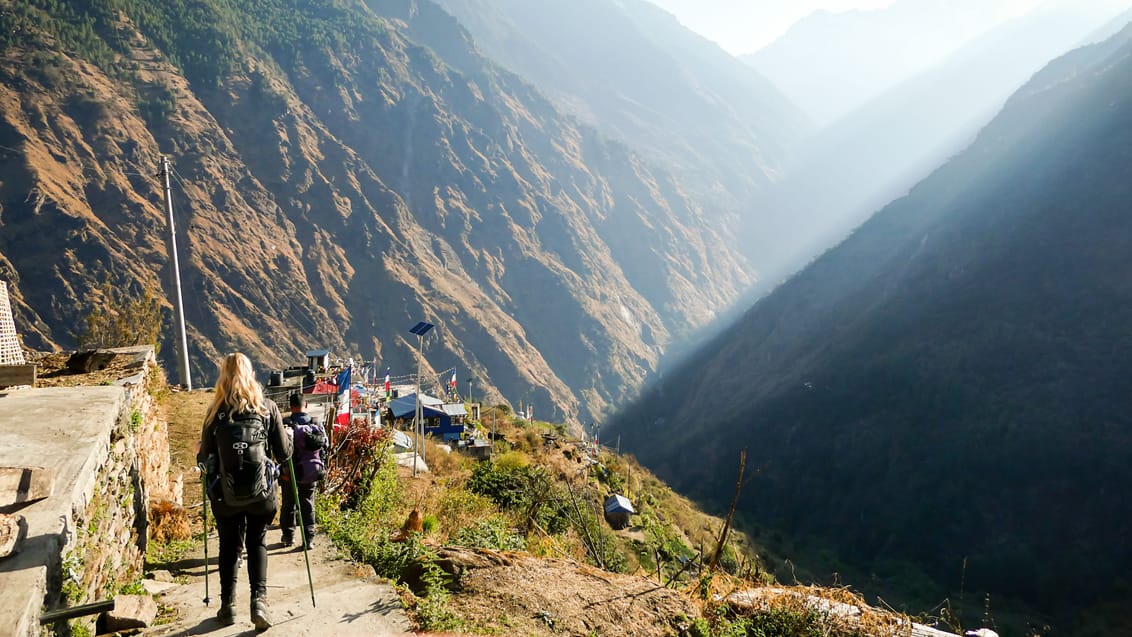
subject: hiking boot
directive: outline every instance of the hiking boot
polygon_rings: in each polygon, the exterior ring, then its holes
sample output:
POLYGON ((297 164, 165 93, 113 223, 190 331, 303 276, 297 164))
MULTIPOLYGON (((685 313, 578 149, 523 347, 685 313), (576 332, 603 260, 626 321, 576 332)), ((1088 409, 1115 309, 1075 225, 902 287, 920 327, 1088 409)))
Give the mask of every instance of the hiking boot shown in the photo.
POLYGON ((284 547, 288 547, 293 546, 294 542, 293 533, 285 531, 281 536, 281 543, 284 547))
POLYGON ((232 599, 223 599, 221 605, 215 616, 222 626, 230 626, 235 623, 234 606, 232 599))
POLYGON ((305 528, 304 536, 306 540, 307 548, 313 547, 314 540, 315 536, 315 530, 313 526, 305 528))
POLYGON ((272 622, 269 611, 265 593, 256 593, 251 600, 251 619, 257 631, 262 631, 266 630, 272 626, 272 622))

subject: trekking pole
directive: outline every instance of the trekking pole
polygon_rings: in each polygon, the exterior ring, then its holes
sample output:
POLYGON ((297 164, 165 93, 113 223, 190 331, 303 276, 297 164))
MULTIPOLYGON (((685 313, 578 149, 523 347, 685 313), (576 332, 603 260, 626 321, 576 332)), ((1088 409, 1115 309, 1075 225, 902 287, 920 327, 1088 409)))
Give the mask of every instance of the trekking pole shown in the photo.
POLYGON ((296 476, 293 465, 293 460, 289 457, 287 461, 292 488, 298 525, 298 529, 302 537, 302 546, 306 565, 306 569, 311 596, 312 607, 316 607, 316 604, 310 567, 307 538, 303 522, 296 476))
POLYGON ((204 535, 203 539, 204 543, 205 569, 205 595, 203 602, 207 607, 210 603, 209 584, 209 580, 208 576, 209 570, 208 539, 208 502, 205 466, 199 463, 198 468, 200 475, 202 490, 202 514, 204 531, 204 535))

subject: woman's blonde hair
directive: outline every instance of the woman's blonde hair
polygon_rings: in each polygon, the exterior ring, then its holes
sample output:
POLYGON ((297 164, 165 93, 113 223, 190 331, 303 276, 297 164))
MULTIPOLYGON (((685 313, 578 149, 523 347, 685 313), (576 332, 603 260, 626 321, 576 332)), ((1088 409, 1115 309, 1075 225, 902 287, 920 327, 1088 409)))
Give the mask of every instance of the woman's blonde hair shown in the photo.
POLYGON ((225 410, 231 413, 244 413, 253 411, 263 415, 267 414, 263 390, 256 378, 250 359, 242 353, 233 353, 226 356, 222 362, 219 377, 215 386, 215 396, 207 411, 203 425, 206 426, 214 420, 218 412, 225 410))

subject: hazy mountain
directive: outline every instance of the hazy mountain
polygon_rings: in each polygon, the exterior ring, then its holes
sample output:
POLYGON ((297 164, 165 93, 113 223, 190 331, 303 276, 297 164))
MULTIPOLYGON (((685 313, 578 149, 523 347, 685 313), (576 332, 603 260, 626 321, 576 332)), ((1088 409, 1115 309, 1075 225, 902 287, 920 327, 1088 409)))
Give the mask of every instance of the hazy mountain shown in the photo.
POLYGON ((17 327, 33 348, 74 347, 82 316, 102 300, 97 288, 103 279, 130 293, 166 288, 168 275, 160 185, 154 177, 162 153, 175 164, 174 196, 193 370, 199 382, 215 375, 214 363, 224 351, 245 350, 263 367, 300 363, 307 348, 325 345, 344 355, 376 356, 396 374, 414 371, 416 340, 406 330, 422 318, 439 324, 425 344, 425 370, 457 367, 461 379, 475 375, 477 394, 535 403, 538 418, 574 419, 600 413, 639 385, 669 341, 703 323, 751 283, 753 272, 680 180, 561 113, 529 84, 480 57, 467 33, 446 12, 422 0, 322 3, 102 0, 88 3, 40 2, 7 5, 0 16, 0 271, 13 287, 17 327))
POLYGON ((560 107, 667 166, 681 178, 695 194, 712 196, 725 219, 734 219, 734 206, 781 175, 783 158, 800 136, 811 130, 804 116, 766 79, 713 44, 681 26, 672 15, 643 0, 437 0, 471 31, 478 45, 490 57, 536 84, 560 107))
POLYGON ((1011 94, 1045 64, 1075 47, 1113 34, 1095 32, 1104 21, 1099 13, 1082 11, 1080 6, 1050 6, 1007 22, 972 40, 933 68, 895 86, 807 140, 787 168, 787 177, 759 195, 752 207, 754 212, 744 219, 752 259, 758 259, 765 275, 763 283, 771 286, 844 237, 873 212, 899 196, 971 141, 979 128, 988 122, 1011 94))
POLYGON ((1132 158, 1132 31, 1131 27, 1109 41, 1073 52, 1051 63, 1015 94, 973 144, 753 308, 693 360, 669 375, 605 431, 673 484, 723 506, 733 490, 738 448, 749 449, 748 469, 757 474, 744 489, 740 508, 762 537, 795 560, 890 600, 915 600, 921 611, 962 590, 979 603, 987 592, 1001 623, 1054 622, 1060 634, 1122 634, 1132 597, 1124 584, 1132 558, 1132 406, 1126 380, 1132 376, 1132 290, 1126 279, 1132 264, 1132 158), (1012 601, 1029 605, 1029 614, 1007 615, 1012 601))
POLYGON ((855 10, 836 13, 820 10, 795 23, 788 32, 761 50, 741 58, 767 77, 819 124, 832 122, 887 89, 929 68, 958 49, 966 42, 1003 20, 1011 3, 1007 0, 899 0, 888 7, 872 10, 855 10))

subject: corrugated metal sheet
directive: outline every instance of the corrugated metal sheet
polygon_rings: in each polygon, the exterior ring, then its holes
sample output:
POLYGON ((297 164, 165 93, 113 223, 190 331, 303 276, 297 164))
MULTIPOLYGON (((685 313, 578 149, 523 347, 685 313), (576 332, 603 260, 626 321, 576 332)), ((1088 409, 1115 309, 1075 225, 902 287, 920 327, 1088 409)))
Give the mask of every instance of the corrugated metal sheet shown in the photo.
POLYGON ((445 404, 441 405, 441 409, 450 416, 466 416, 467 412, 464 404, 460 403, 454 404, 445 404))
POLYGON ((623 496, 619 495, 611 495, 605 502, 604 509, 607 513, 622 512, 634 514, 635 510, 629 500, 623 496))

